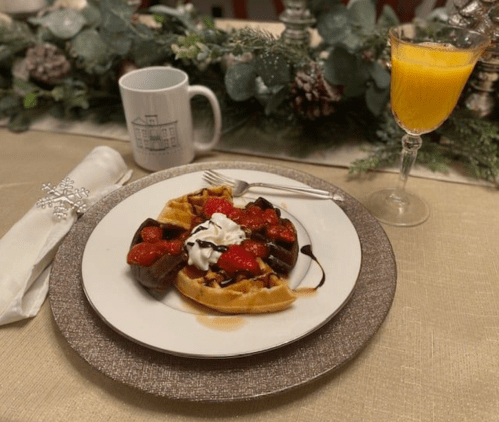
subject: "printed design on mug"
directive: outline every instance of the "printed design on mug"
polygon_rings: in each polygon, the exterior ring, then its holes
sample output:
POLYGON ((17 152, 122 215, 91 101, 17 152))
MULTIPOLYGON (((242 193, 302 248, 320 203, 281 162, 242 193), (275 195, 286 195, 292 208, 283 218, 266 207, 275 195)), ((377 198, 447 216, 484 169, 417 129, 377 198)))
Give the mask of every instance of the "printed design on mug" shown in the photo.
POLYGON ((181 147, 180 146, 177 135, 177 121, 166 123, 158 123, 158 115, 144 115, 145 120, 139 116, 135 118, 132 122, 136 144, 140 148, 151 151, 163 151, 181 147))

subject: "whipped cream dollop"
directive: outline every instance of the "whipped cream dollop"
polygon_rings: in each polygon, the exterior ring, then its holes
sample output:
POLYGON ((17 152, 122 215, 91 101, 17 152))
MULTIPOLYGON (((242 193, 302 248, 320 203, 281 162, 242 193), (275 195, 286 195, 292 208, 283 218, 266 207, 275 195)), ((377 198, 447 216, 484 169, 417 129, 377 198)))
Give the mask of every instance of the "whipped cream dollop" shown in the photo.
POLYGON ((226 246, 234 244, 240 244, 246 237, 245 233, 238 224, 221 213, 214 213, 210 219, 199 225, 194 228, 191 235, 185 242, 185 246, 189 255, 188 262, 189 265, 194 265, 199 269, 205 271, 209 269, 210 264, 215 264, 225 249, 226 246))

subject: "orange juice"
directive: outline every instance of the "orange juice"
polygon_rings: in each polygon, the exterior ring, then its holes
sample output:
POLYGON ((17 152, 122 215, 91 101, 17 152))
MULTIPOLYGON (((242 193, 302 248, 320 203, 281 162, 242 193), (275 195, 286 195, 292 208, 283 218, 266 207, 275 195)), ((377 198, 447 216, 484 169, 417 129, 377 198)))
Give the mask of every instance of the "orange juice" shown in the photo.
POLYGON ((470 51, 460 50, 453 47, 435 43, 414 44, 392 43, 391 107, 396 119, 405 130, 413 134, 418 134, 430 132, 444 122, 454 108, 475 64, 477 54, 475 50, 470 51))

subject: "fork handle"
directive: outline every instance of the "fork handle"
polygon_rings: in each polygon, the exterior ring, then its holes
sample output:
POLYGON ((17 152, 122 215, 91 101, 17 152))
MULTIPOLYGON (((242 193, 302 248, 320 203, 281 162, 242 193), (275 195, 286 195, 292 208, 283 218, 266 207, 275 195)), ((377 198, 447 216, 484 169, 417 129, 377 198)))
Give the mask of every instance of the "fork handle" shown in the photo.
POLYGON ((304 187, 281 185, 270 184, 264 183, 251 183, 251 186, 258 187, 262 187, 282 190, 286 190, 286 191, 302 193, 328 199, 332 199, 333 195, 327 191, 316 189, 308 187, 304 187))

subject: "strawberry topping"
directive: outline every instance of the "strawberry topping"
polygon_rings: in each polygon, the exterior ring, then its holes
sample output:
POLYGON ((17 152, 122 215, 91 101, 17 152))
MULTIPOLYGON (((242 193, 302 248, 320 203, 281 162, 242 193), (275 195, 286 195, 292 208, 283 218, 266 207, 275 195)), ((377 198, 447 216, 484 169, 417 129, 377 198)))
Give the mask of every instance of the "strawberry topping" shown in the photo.
POLYGON ((234 210, 233 204, 224 198, 220 198, 214 197, 216 198, 211 198, 206 201, 203 208, 203 213, 207 218, 211 218, 214 213, 221 213, 227 216, 234 210))
POLYGON ((163 236, 163 231, 161 227, 157 226, 146 226, 141 230, 140 234, 143 241, 149 243, 153 243, 157 242, 161 240, 163 236))
POLYGON ((277 225, 267 226, 265 232, 267 237, 273 240, 286 242, 290 243, 296 241, 296 234, 291 224, 286 225, 277 225))
POLYGON ((237 273, 235 272, 248 271, 252 275, 258 275, 260 271, 259 265, 254 256, 240 245, 230 245, 226 251, 222 253, 218 260, 217 264, 221 269, 225 271, 230 275, 237 273))
POLYGON ((180 255, 183 251, 184 244, 182 239, 167 240, 163 239, 163 229, 158 226, 145 226, 140 232, 140 237, 142 238, 142 242, 136 244, 132 247, 127 256, 127 263, 131 265, 137 265, 147 267, 153 265, 162 255, 180 255))
POLYGON ((246 239, 241 245, 244 249, 253 255, 254 257, 265 258, 267 257, 269 253, 269 249, 267 245, 265 243, 258 241, 250 239, 246 239))
POLYGON ((146 267, 151 266, 158 259, 162 256, 161 250, 153 243, 147 243, 143 242, 135 245, 129 252, 127 258, 127 263, 131 265, 138 265, 146 267))
POLYGON ((163 254, 175 255, 179 255, 182 253, 184 246, 183 241, 179 240, 162 240, 154 244, 162 253, 163 254))
POLYGON ((263 219, 267 225, 275 225, 279 224, 279 220, 280 220, 279 216, 277 214, 275 209, 270 208, 265 210, 264 210, 262 215, 263 219))

